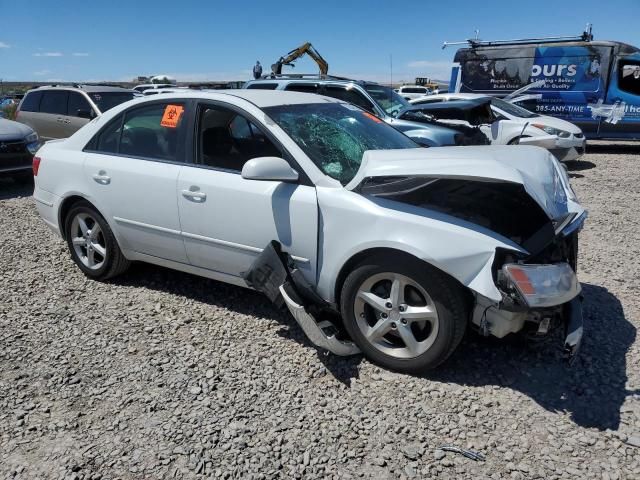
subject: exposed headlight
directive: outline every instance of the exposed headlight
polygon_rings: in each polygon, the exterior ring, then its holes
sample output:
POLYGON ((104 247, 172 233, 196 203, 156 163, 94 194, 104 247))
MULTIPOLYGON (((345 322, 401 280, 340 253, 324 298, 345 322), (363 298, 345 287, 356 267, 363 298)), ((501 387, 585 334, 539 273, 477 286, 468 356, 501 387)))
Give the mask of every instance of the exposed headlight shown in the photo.
POLYGON ((542 130, 546 133, 550 135, 555 135, 562 138, 566 138, 570 137, 571 133, 560 129, 557 129, 546 125, 538 124, 532 124, 532 126, 542 130))
POLYGON ((39 138, 38 134, 36 132, 32 132, 25 137, 25 142, 27 143, 31 143, 38 142, 39 138))
POLYGON ((522 299, 530 307, 549 307, 563 304, 571 300, 580 293, 581 288, 573 269, 566 263, 539 265, 507 264, 502 267, 502 271, 506 277, 515 288, 522 299))

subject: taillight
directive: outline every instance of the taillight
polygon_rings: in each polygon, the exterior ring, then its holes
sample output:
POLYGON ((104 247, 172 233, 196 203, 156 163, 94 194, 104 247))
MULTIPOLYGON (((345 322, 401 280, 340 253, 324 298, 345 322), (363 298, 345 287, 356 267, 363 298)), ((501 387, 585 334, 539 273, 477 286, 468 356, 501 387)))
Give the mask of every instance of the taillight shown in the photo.
POLYGON ((40 157, 34 156, 32 165, 33 173, 34 177, 38 175, 41 159, 40 157))

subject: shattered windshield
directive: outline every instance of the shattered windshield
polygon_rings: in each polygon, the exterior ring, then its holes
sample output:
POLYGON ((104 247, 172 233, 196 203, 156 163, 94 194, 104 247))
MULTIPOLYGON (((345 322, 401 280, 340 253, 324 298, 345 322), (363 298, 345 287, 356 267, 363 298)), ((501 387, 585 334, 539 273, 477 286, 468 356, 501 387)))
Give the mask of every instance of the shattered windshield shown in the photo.
POLYGON ((524 108, 514 104, 501 99, 495 98, 491 98, 491 104, 495 107, 500 109, 511 115, 521 118, 532 118, 538 116, 538 115, 524 108))
POLYGON ((364 87, 369 94, 384 111, 389 115, 395 118, 399 112, 405 108, 410 106, 409 102, 390 88, 385 86, 374 84, 365 84, 364 87))
POLYGON ((344 185, 354 177, 360 166, 364 152, 370 150, 418 148, 417 144, 403 134, 376 117, 350 104, 336 103, 324 103, 322 104, 308 104, 286 105, 264 108, 264 110, 297 144, 322 171, 329 176, 338 180, 344 185))

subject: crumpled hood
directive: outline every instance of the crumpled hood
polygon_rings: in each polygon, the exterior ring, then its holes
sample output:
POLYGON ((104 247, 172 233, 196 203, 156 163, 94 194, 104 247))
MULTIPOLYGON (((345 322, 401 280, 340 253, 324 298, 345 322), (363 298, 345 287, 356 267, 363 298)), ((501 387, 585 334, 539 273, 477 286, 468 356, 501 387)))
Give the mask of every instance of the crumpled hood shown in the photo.
POLYGON ((4 119, 0 119, 0 140, 17 140, 22 139, 28 135, 34 131, 28 126, 14 121, 4 119))
POLYGON ((571 199, 574 195, 565 176, 559 169, 562 168, 549 152, 539 147, 518 145, 511 146, 453 147, 405 149, 401 150, 372 150, 364 153, 360 168, 355 176, 344 188, 351 190, 357 190, 359 186, 369 178, 382 177, 404 177, 411 176, 456 179, 467 179, 477 181, 518 183, 522 185, 530 196, 535 200, 551 219, 557 219, 569 212, 581 214, 584 210, 577 202, 571 199))

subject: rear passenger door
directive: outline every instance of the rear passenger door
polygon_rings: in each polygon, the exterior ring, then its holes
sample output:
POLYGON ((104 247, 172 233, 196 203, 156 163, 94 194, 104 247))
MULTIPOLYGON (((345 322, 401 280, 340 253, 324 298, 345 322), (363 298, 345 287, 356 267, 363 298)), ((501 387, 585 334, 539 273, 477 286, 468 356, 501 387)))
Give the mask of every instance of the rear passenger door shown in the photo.
POLYGON ((188 103, 175 100, 171 102, 152 102, 131 108, 118 116, 103 127, 85 150, 84 172, 87 186, 93 201, 110 223, 115 226, 121 248, 141 254, 188 264, 181 233, 176 196, 176 185, 180 169, 185 160, 186 126, 188 103))
POLYGON ((69 92, 65 90, 45 90, 42 94, 42 98, 40 102, 39 114, 33 116, 36 130, 44 141, 54 139, 65 138, 69 136, 67 126, 67 105, 69 92))

